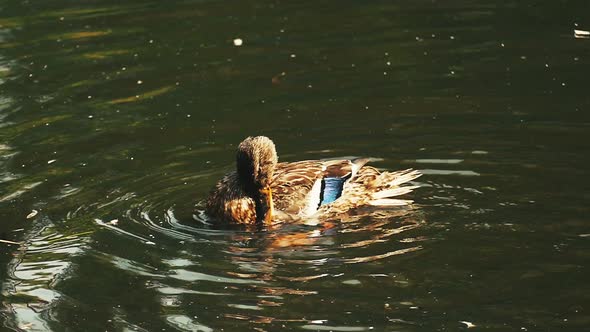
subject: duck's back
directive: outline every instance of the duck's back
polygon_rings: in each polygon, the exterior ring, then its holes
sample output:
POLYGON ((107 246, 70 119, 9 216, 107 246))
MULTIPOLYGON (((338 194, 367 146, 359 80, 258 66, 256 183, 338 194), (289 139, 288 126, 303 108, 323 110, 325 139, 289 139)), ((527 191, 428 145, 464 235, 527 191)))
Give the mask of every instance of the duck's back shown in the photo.
MULTIPOLYGON (((330 202, 336 199, 340 196, 344 181, 352 175, 355 164, 349 160, 329 160, 325 161, 317 160, 309 160, 287 163, 279 163, 276 168, 272 186, 273 195, 273 199, 276 209, 289 215, 303 217, 309 216, 315 213, 321 205, 327 203, 326 199, 329 194, 330 198, 330 202), (330 188, 327 181, 329 179, 335 179, 334 186, 330 188), (328 194, 328 189, 333 190, 328 194)), ((363 166, 358 163, 358 167, 363 166)))

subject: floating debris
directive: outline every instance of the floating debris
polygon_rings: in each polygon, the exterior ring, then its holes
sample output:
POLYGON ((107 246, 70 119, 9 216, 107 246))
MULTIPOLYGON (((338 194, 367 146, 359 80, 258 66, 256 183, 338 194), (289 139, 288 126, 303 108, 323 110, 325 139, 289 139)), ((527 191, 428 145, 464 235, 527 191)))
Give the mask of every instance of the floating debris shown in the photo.
POLYGON ((33 209, 26 217, 26 219, 30 219, 35 217, 38 213, 38 211, 33 209))
POLYGON ((147 239, 143 237, 129 232, 114 226, 118 223, 118 219, 111 220, 110 222, 106 222, 106 223, 101 220, 95 217, 94 221, 99 225, 117 232, 121 234, 126 235, 133 238, 138 239, 144 243, 144 244, 151 245, 156 245, 156 243, 147 239), (113 220, 117 221, 113 224, 113 220))
POLYGON ((582 30, 574 30, 574 37, 577 38, 590 38, 590 31, 582 30))
POLYGON ((51 159, 53 160, 49 160, 47 163, 47 164, 51 164, 55 162, 57 160, 55 159, 51 159))
POLYGON ((0 243, 3 243, 15 245, 19 245, 22 243, 6 240, 4 240, 0 239, 0 243))
POLYGON ((238 47, 243 45, 243 40, 239 38, 237 38, 233 40, 233 44, 236 46, 238 46, 238 47))
POLYGON ((472 328, 476 327, 476 325, 470 322, 466 321, 461 321, 459 322, 465 324, 467 328, 472 328))
POLYGON ((277 84, 281 83, 281 78, 285 76, 286 76, 286 72, 280 72, 282 73, 278 74, 271 78, 271 83, 273 84, 277 84))

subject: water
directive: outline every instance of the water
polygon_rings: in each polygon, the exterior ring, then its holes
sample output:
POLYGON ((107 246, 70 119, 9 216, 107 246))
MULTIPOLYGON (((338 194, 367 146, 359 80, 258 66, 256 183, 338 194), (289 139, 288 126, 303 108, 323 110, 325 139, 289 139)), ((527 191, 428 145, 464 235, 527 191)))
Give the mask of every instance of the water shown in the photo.
POLYGON ((273 331, 277 330, 390 331, 428 331, 473 329, 495 331, 584 331, 590 326, 588 188, 590 39, 574 38, 573 29, 590 30, 589 5, 584 1, 539 2, 529 1, 265 2, 173 1, 83 2, 59 1, 2 1, 0 27, 0 239, 22 244, 0 243, 2 321, 5 329, 32 331, 273 331), (199 210, 211 186, 233 166, 234 147, 247 135, 264 134, 274 138, 281 160, 359 156, 382 157, 375 165, 384 169, 419 168, 425 175, 417 181, 422 187, 411 196, 418 204, 414 210, 378 211, 337 222, 285 226, 268 233, 212 227, 199 210))

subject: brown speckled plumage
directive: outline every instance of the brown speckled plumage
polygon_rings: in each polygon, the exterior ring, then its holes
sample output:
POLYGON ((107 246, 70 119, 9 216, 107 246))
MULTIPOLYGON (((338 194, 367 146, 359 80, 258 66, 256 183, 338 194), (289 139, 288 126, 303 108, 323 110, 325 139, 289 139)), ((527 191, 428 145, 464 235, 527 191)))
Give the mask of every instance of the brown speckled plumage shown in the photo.
POLYGON ((281 218, 304 218, 313 216, 332 217, 363 205, 386 206, 409 205, 411 201, 392 198, 412 191, 415 187, 401 185, 422 175, 416 170, 408 170, 393 172, 379 172, 376 168, 364 165, 369 159, 321 161, 323 160, 313 160, 284 163, 278 163, 274 143, 266 137, 260 136, 246 138, 238 147, 237 162, 237 171, 230 172, 218 182, 206 202, 206 213, 218 221, 248 224, 257 224, 269 210, 260 194, 260 189, 267 187, 272 191, 272 202, 274 206, 270 208, 274 219, 281 218), (319 206, 319 187, 324 177, 340 177, 346 179, 341 196, 333 202, 319 206))
POLYGON ((218 182, 206 203, 206 213, 222 221, 235 222, 247 224, 252 224, 256 223, 256 209, 254 199, 246 194, 241 184, 239 183, 237 174, 235 171, 226 175, 218 182))

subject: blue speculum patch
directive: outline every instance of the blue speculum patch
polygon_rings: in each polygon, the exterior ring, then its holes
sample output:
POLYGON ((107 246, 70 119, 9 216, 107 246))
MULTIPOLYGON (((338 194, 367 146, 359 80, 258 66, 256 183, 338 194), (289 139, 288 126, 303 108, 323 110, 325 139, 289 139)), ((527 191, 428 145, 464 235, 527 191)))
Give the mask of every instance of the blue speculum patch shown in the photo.
POLYGON ((324 178, 322 184, 321 201, 320 206, 330 203, 334 201, 341 196, 344 182, 347 179, 338 177, 332 177, 330 178, 324 178))

